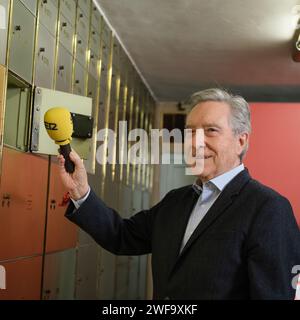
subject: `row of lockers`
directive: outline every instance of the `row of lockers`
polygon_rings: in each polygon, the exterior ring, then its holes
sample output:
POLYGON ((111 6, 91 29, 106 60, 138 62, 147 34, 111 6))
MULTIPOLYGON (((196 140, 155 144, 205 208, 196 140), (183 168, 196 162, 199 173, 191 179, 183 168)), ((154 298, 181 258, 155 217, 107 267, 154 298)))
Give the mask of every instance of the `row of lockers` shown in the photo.
MULTIPOLYGON (((1 0, 0 4, 6 11, 6 26, 1 33, 1 43, 8 45, 7 55, 4 47, 1 51, 0 63, 4 65, 7 58, 9 68, 29 83, 35 82, 38 86, 52 87, 54 76, 54 70, 53 68, 56 50, 56 45, 62 46, 61 51, 63 51, 59 59, 59 69, 62 73, 64 62, 67 62, 77 48, 75 58, 82 68, 86 70, 88 58, 87 54, 89 50, 95 61, 100 58, 100 51, 101 15, 95 6, 88 0, 75 1, 73 0, 52 0, 48 1, 28 0, 1 0), (33 72, 36 63, 35 78, 33 80, 33 72), (4 31, 9 29, 9 33, 4 31), (7 44, 6 37, 9 40, 7 44)), ((109 43, 109 32, 107 27, 103 33, 105 37, 105 42, 109 43)), ((96 65, 92 65, 91 72, 97 76, 97 70, 92 69, 96 65)))
MULTIPOLYGON (((9 72, 6 97, 6 131, 4 137, 5 144, 23 151, 33 150, 37 152, 34 145, 29 146, 32 133, 31 115, 36 111, 32 106, 34 93, 33 87, 47 88, 91 97, 93 103, 94 133, 92 141, 89 141, 90 149, 89 160, 86 164, 89 171, 93 173, 95 169, 95 155, 97 146, 96 131, 102 128, 110 128, 117 131, 119 120, 128 120, 129 129, 139 127, 150 130, 153 120, 154 100, 131 63, 122 47, 102 17, 90 1, 77 1, 72 0, 56 1, 41 1, 1 0, 1 5, 7 9, 7 17, 11 17, 6 34, 1 30, 1 42, 6 43, 6 35, 8 46, 7 54, 2 54, 2 60, 8 63, 9 72), (81 43, 80 36, 84 37, 86 45, 82 51, 75 41, 81 43), (71 20, 69 34, 66 30, 59 32, 61 28, 66 28, 66 19, 71 20), (22 20, 27 14, 33 19, 32 23, 22 20), (29 61, 33 61, 28 73, 21 68, 30 66, 29 61), (80 27, 79 19, 85 19, 84 27, 80 27), (53 28, 60 25, 64 25, 57 31, 53 28), (37 39, 29 42, 29 36, 37 39), (31 25, 33 29, 23 31, 31 25), (26 50, 25 45, 30 46, 30 50, 26 50), (20 31, 25 33, 17 37, 20 31), (66 17, 60 20, 59 16, 66 17)), ((139 175, 150 177, 149 169, 144 166, 139 166, 139 175)), ((150 187, 149 179, 140 180, 144 187, 150 187)), ((115 156, 115 163, 120 156, 116 145, 115 156)), ((128 179, 129 164, 126 170, 120 170, 120 173, 126 172, 126 179, 128 179)), ((121 174, 120 179, 124 178, 121 174)))
MULTIPOLYGON (((0 298, 86 299, 107 298, 145 298, 147 257, 116 257, 97 246, 91 238, 64 218, 66 190, 61 186, 56 158, 41 150, 51 150, 49 142, 40 139, 39 145, 35 150, 34 139, 37 118, 43 119, 39 104, 41 96, 51 104, 58 100, 63 104, 85 106, 84 110, 76 109, 77 113, 92 115, 94 119, 93 139, 84 142, 85 147, 78 150, 82 155, 88 144, 89 153, 84 165, 88 168, 90 185, 107 204, 120 212, 123 217, 128 217, 140 209, 149 207, 153 173, 151 165, 120 165, 114 164, 99 166, 95 160, 95 152, 100 143, 95 140, 98 129, 109 128, 117 131, 118 120, 128 120, 128 130, 138 127, 150 130, 152 126, 155 102, 120 44, 92 2, 88 0, 48 0, 0 0, 0 6, 6 10, 5 28, 0 28, 0 41, 6 45, 0 49, 0 82, 0 161, 3 157, 0 191, 1 202, 0 213, 1 242, 0 247, 0 264, 6 268, 7 278, 7 290, 0 292, 0 298), (91 97, 92 107, 91 113, 85 100, 79 100, 79 96, 91 97), (27 151, 46 154, 36 155, 27 151)), ((114 151, 116 159, 121 156, 117 147, 114 151)), ((76 140, 72 139, 72 146, 77 148, 76 140)), ((118 139, 124 141, 127 137, 121 135, 118 139)))
POLYGON ((7 290, 0 290, 0 300, 5 299, 24 299, 37 300, 41 298, 44 300, 99 299, 144 299, 146 290, 146 270, 147 256, 135 257, 117 257, 111 256, 104 261, 100 268, 98 260, 99 250, 94 244, 86 246, 46 255, 45 257, 41 256, 37 256, 19 259, 14 261, 9 261, 1 262, 1 266, 5 268, 6 272, 6 280, 7 290), (110 274, 102 272, 109 269, 110 274))
MULTIPOLYGON (((4 148, 2 182, 0 188, 1 201, 0 228, 1 239, 0 250, 0 264, 6 268, 8 290, 0 292, 0 298, 39 298, 43 270, 43 288, 42 295, 43 299, 80 298, 118 298, 123 299, 130 298, 135 299, 145 297, 147 261, 147 257, 117 257, 96 246, 94 242, 85 232, 81 231, 65 218, 64 214, 67 204, 64 200, 65 191, 57 175, 58 165, 52 161, 48 169, 48 158, 19 152, 6 147, 4 148), (49 173, 49 183, 47 178, 49 173)), ((135 190, 133 193, 132 187, 107 181, 106 190, 104 199, 107 204, 120 212, 124 218, 129 217, 135 212, 149 207, 149 191, 135 190)), ((91 180, 92 187, 96 180, 91 180)))

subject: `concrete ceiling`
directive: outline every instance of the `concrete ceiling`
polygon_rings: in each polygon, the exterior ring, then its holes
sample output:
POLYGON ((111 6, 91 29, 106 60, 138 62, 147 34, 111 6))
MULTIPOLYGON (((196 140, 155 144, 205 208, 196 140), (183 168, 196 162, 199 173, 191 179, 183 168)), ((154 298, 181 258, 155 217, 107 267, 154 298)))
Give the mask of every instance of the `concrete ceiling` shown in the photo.
POLYGON ((249 1, 241 0, 97 0, 102 10, 119 37, 152 90, 159 101, 177 101, 185 99, 191 93, 202 88, 214 86, 220 86, 245 95, 248 99, 257 100, 290 100, 300 101, 300 63, 295 63, 292 59, 292 41, 300 11, 300 0, 253 0, 249 1))

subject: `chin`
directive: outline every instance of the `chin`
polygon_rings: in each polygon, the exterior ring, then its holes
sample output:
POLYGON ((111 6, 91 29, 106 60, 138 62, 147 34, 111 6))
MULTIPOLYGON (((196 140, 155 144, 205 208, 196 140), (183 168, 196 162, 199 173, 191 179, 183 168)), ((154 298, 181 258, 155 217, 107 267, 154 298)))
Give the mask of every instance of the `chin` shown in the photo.
POLYGON ((197 176, 203 181, 207 181, 215 177, 216 176, 212 171, 206 170, 204 169, 202 173, 197 176))

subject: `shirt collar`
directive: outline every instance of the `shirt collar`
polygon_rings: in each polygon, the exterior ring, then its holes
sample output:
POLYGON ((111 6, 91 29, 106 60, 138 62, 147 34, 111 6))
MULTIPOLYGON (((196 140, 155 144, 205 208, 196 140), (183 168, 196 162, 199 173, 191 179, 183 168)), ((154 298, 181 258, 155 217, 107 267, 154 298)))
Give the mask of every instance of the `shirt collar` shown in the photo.
MULTIPOLYGON (((221 192, 230 181, 238 174, 242 171, 244 170, 244 164, 240 164, 240 165, 208 181, 211 185, 212 184, 221 192)), ((199 180, 196 180, 193 184, 192 186, 195 192, 199 194, 202 192, 202 185, 200 185, 196 182, 199 180)), ((204 183, 204 189, 206 184, 208 183, 204 183)))

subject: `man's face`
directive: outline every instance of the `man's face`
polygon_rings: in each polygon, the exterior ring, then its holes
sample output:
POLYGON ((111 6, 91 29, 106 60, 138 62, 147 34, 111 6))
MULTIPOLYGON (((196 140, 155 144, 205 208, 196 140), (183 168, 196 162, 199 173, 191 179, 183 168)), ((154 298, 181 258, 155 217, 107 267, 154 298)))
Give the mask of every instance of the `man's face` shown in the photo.
POLYGON ((202 171, 199 175, 199 178, 204 182, 209 180, 241 164, 239 156, 248 140, 248 134, 234 135, 234 134, 230 125, 230 119, 231 113, 229 105, 223 102, 208 101, 206 102, 202 102, 194 107, 187 117, 186 127, 192 130, 192 141, 193 155, 196 156, 196 129, 203 129, 204 135, 204 167, 202 171))

